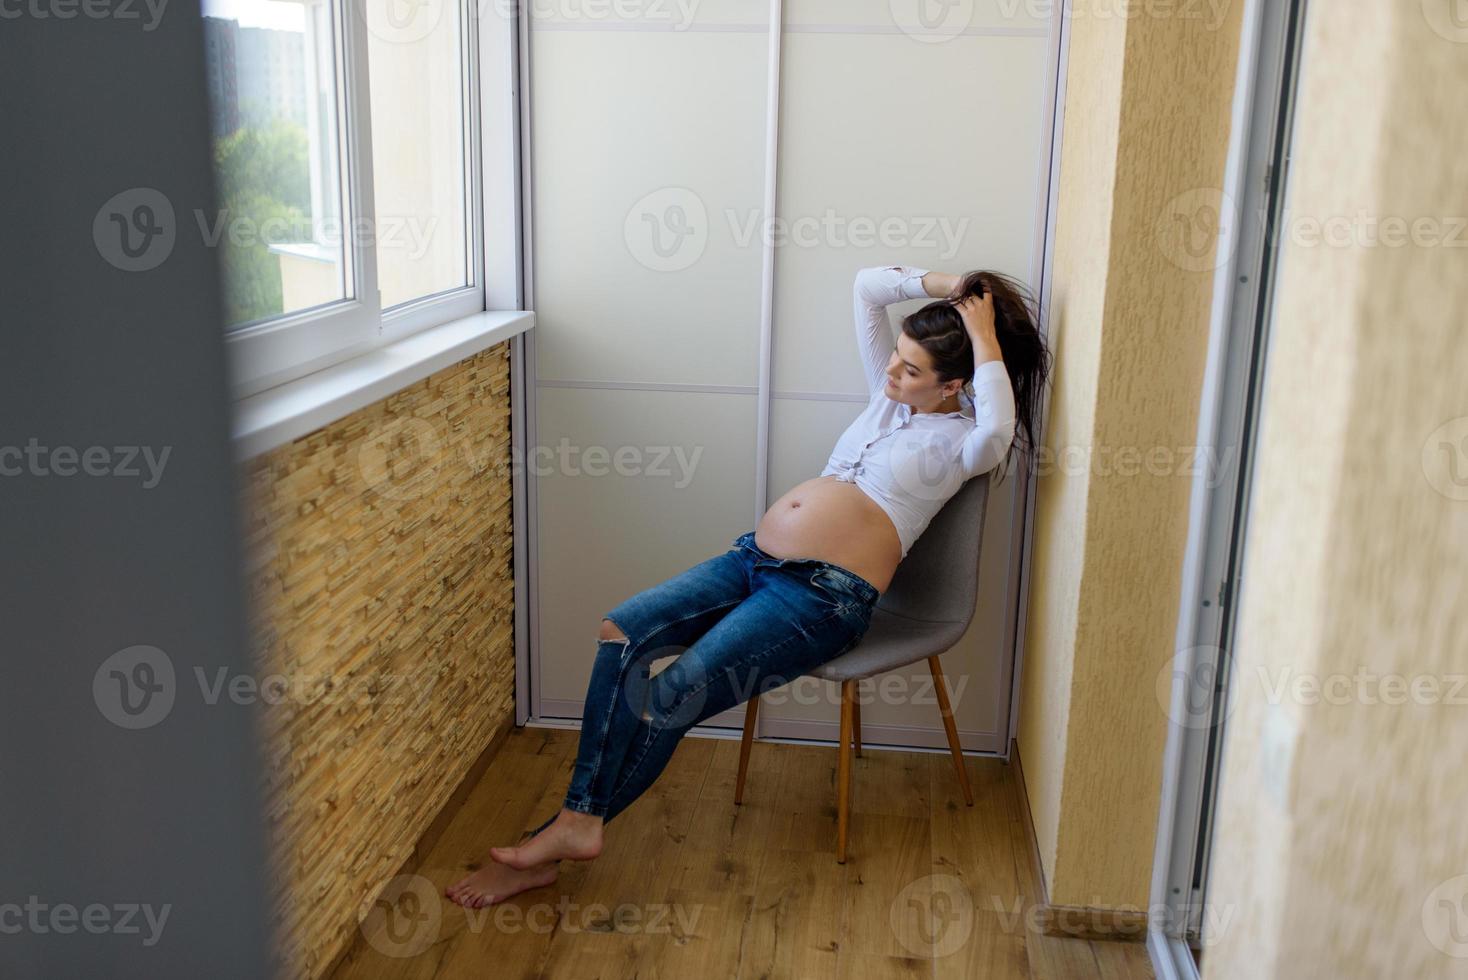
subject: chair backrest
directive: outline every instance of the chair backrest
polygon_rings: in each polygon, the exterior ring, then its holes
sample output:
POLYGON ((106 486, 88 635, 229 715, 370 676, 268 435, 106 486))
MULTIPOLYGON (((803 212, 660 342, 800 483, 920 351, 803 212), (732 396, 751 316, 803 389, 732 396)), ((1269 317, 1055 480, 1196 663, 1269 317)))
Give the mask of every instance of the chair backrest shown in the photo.
POLYGON ((950 497, 924 530, 897 568, 888 588, 878 600, 877 607, 907 618, 933 622, 963 623, 965 629, 975 613, 981 548, 991 473, 984 473, 969 479, 950 497))

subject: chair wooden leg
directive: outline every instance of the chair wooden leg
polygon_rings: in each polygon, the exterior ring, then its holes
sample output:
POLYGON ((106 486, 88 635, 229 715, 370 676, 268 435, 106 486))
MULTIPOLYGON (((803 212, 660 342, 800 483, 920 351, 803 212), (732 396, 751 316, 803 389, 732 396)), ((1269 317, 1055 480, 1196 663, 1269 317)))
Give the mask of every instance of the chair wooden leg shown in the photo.
POLYGON ((742 796, 758 711, 759 697, 757 693, 748 700, 743 729, 734 796, 735 805, 742 803, 742 796))
POLYGON ((854 682, 847 681, 842 683, 842 698, 840 718, 840 736, 838 750, 838 787, 837 862, 844 864, 846 860, 849 814, 851 779, 852 726, 854 698, 853 694, 854 682))
POLYGON ((858 696, 860 692, 859 681, 853 681, 853 702, 852 713, 853 743, 855 755, 859 759, 862 755, 861 717, 861 706, 858 696))
POLYGON ((964 763, 962 752, 939 658, 937 655, 927 658, 932 676, 942 718, 953 761, 966 805, 973 806, 973 798, 964 763))

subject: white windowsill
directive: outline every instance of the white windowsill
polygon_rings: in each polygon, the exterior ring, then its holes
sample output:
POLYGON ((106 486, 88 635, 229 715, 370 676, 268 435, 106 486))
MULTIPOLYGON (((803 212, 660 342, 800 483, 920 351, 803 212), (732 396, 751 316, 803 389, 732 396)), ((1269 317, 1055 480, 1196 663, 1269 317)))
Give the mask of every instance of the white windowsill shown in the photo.
POLYGON ((235 401, 232 437, 236 458, 241 461, 286 444, 388 396, 421 379, 533 327, 534 311, 485 311, 419 332, 302 378, 235 401))

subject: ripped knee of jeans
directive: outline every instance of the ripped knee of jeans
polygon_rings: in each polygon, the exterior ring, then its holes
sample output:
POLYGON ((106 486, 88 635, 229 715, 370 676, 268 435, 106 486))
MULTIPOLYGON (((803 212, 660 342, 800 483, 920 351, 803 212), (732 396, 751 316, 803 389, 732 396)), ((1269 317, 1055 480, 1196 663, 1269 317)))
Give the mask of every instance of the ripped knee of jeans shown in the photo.
POLYGON ((617 624, 609 618, 602 617, 599 635, 599 642, 620 642, 625 643, 630 642, 625 634, 617 624))

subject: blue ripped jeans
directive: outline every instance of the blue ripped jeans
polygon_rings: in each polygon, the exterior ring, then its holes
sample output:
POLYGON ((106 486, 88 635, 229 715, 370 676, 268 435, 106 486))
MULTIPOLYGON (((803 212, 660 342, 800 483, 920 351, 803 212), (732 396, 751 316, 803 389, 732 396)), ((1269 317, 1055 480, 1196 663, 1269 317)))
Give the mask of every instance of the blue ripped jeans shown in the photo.
POLYGON ((564 807, 611 820, 644 792, 664 769, 687 729, 754 696, 777 688, 855 647, 868 629, 879 592, 867 580, 840 566, 812 558, 777 559, 757 547, 753 530, 736 538, 729 550, 627 600, 605 614, 627 638, 599 641, 586 696, 578 752, 564 807), (651 662, 674 656, 678 658, 656 674, 649 674, 651 662))

